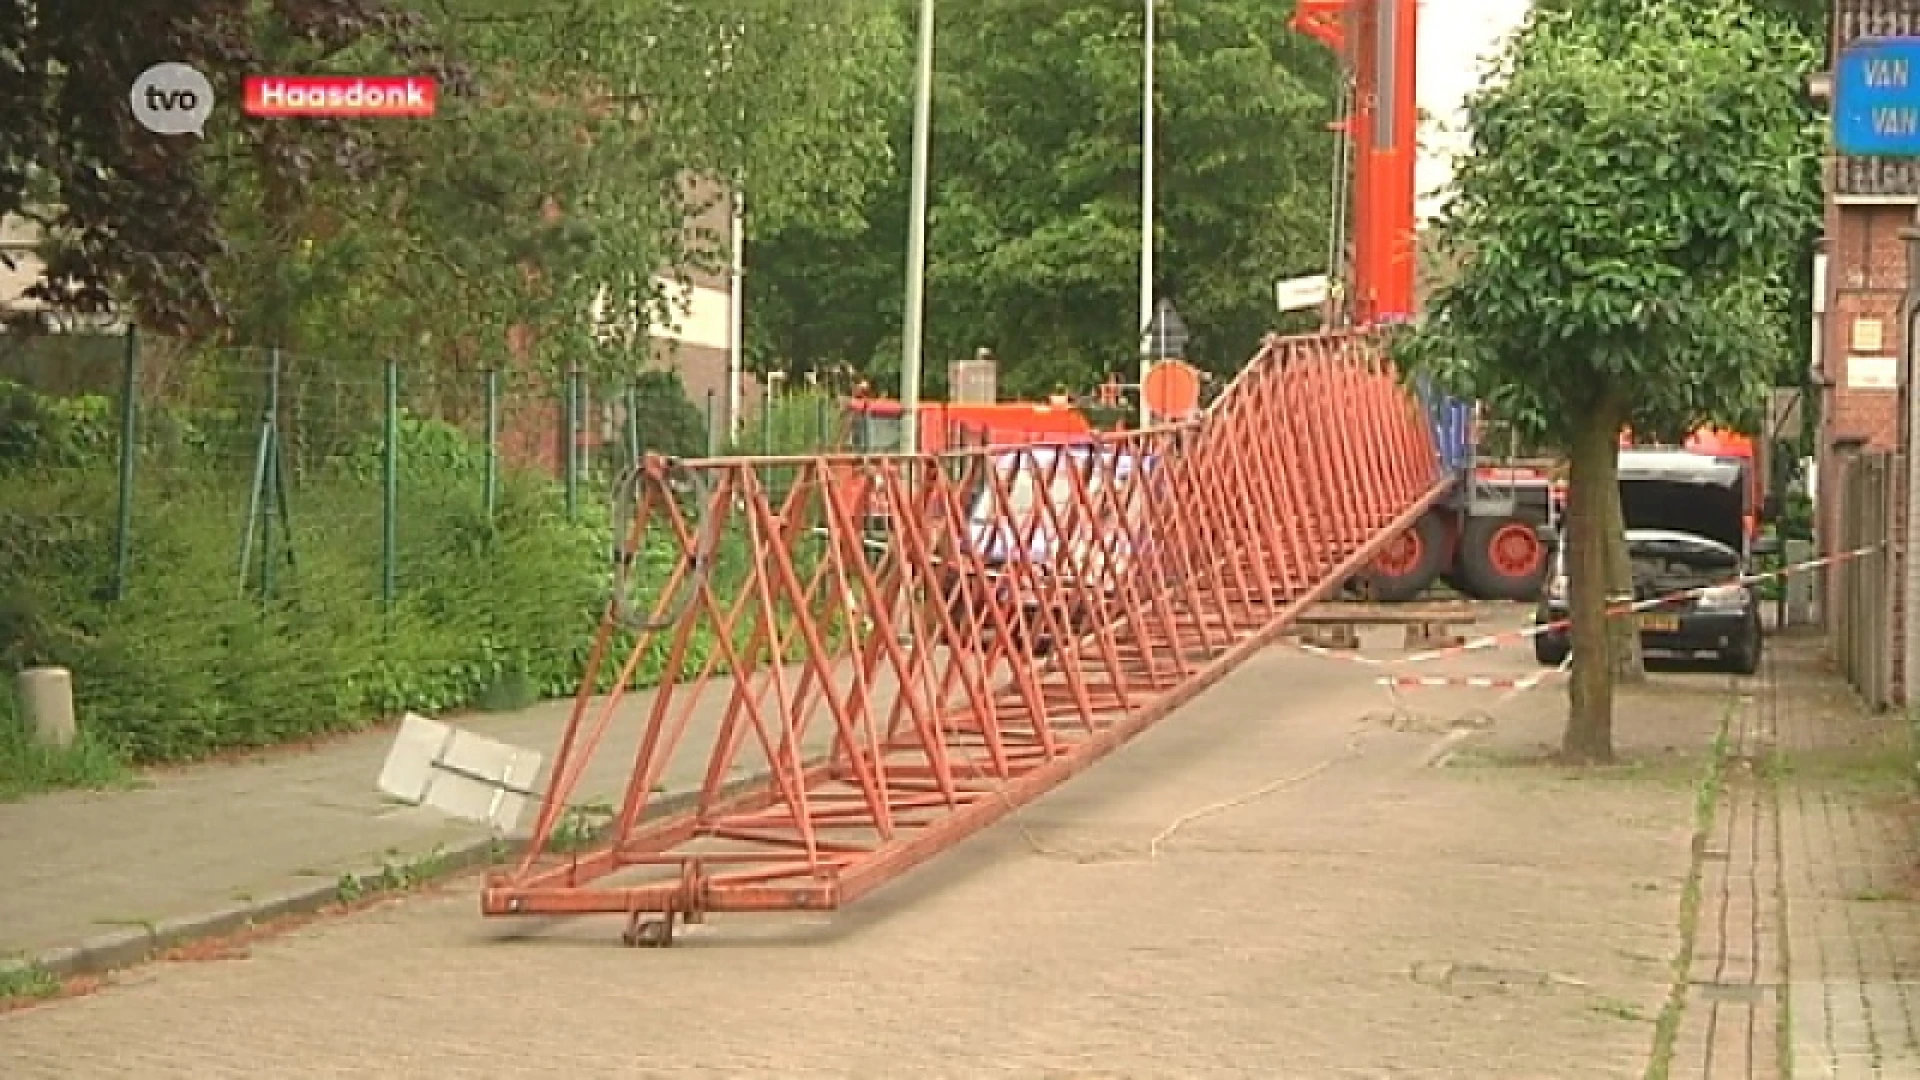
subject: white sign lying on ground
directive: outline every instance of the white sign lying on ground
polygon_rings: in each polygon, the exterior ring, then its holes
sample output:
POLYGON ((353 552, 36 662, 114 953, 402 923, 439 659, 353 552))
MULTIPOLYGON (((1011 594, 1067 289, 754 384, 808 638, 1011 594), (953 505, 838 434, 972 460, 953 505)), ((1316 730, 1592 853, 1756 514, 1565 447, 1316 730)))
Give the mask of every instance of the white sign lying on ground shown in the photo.
POLYGON ((408 712, 403 719, 377 781, 380 792, 411 805, 430 807, 455 818, 486 824, 503 833, 513 830, 528 801, 541 797, 533 788, 543 763, 543 755, 408 712))

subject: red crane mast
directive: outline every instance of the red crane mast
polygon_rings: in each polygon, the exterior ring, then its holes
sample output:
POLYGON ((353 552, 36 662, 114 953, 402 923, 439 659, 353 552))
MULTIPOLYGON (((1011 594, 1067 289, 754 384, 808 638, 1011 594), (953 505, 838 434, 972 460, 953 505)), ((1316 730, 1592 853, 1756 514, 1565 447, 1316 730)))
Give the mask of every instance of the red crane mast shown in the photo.
POLYGON ((1349 319, 1360 326, 1411 320, 1415 304, 1415 166, 1417 151, 1417 0, 1299 0, 1292 27, 1326 44, 1343 58, 1353 83, 1353 109, 1336 127, 1350 140, 1353 152, 1353 231, 1351 264, 1344 276, 1331 266, 1329 272, 1346 278, 1349 319))

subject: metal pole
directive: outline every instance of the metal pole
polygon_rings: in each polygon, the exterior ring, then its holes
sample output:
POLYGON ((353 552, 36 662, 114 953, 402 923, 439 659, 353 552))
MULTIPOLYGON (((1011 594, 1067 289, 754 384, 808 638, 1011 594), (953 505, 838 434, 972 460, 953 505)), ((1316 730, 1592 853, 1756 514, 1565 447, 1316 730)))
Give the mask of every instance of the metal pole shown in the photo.
POLYGON ((486 517, 489 522, 493 520, 497 504, 499 462, 500 410, 500 374, 497 369, 489 369, 486 374, 485 392, 486 402, 486 449, 483 503, 486 517))
POLYGON ((120 407, 120 434, 117 521, 115 541, 115 566, 111 595, 116 602, 124 597, 130 572, 130 565, 134 471, 137 452, 137 374, 138 358, 137 327, 130 322, 126 336, 120 407))
POLYGON ((930 118, 934 49, 934 0, 920 0, 911 164, 911 190, 904 334, 901 371, 902 451, 909 454, 919 452, 918 416, 920 400, 924 315, 925 238, 928 196, 928 163, 930 147, 930 118))
POLYGON ((637 386, 629 385, 624 392, 627 443, 629 463, 638 462, 641 456, 641 437, 638 411, 639 393, 637 386))
MULTIPOLYGON (((1898 634, 1901 650, 1902 697, 1910 702, 1920 682, 1920 615, 1915 614, 1920 603, 1920 568, 1915 565, 1914 554, 1920 551, 1920 515, 1913 512, 1920 507, 1920 461, 1916 460, 1916 435, 1920 433, 1920 388, 1915 364, 1920 357, 1920 208, 1916 208, 1916 226, 1902 231, 1907 257, 1907 284, 1901 370, 1899 374, 1900 390, 1905 408, 1900 422, 1900 457, 1906 473, 1903 495, 1907 509, 1902 535, 1898 537, 1899 556, 1896 561, 1891 528, 1871 538, 1869 542, 1889 541, 1889 546, 1870 558, 1880 559, 1881 580, 1890 584, 1883 602, 1891 604, 1893 595, 1901 597, 1902 605, 1898 634), (1897 583, 1890 580, 1896 568, 1900 578, 1897 583)), ((1888 633, 1889 644, 1896 637, 1888 633)))
POLYGON ((565 513, 569 521, 576 520, 578 507, 579 465, 578 450, 580 415, 580 374, 577 365, 570 365, 566 376, 565 389, 566 397, 564 415, 565 436, 564 451, 564 469, 565 513))
POLYGON ((264 425, 265 469, 263 473, 260 594, 263 601, 270 598, 273 582, 272 563, 274 524, 277 512, 279 488, 277 481, 281 466, 278 421, 280 408, 281 354, 277 346, 270 351, 268 406, 264 425))
MULTIPOLYGON (((260 527, 265 486, 269 481, 270 453, 270 440, 277 393, 274 380, 270 377, 260 425, 238 568, 240 591, 243 596, 247 587, 256 537, 256 530, 260 527)), ((277 370, 277 350, 273 362, 277 370)))
MULTIPOLYGON (((1828 241, 1823 235, 1816 243, 1812 267, 1812 317, 1809 384, 1811 403, 1818 411, 1807 410, 1803 414, 1803 436, 1811 423, 1815 465, 1811 478, 1813 485, 1812 539, 1815 553, 1820 557, 1826 557, 1836 550, 1837 521, 1828 509, 1838 499, 1840 483, 1833 479, 1833 491, 1826 491, 1820 486, 1833 478, 1829 456, 1823 445, 1829 419, 1832 395, 1827 383, 1825 364, 1827 319, 1828 241)), ((1816 624, 1832 630, 1828 612, 1836 588, 1838 567, 1829 566, 1812 575, 1812 615, 1816 624)))
POLYGON ((1154 313, 1154 224, 1155 110, 1154 106, 1156 33, 1156 0, 1145 0, 1145 18, 1143 40, 1143 93, 1141 202, 1142 212, 1138 328, 1139 342, 1139 425, 1143 428, 1150 425, 1152 416, 1144 390, 1152 362, 1150 330, 1154 313))
POLYGON ((729 327, 728 419, 730 440, 739 437, 742 400, 741 384, 744 376, 744 291, 745 199, 742 180, 737 179, 732 192, 730 255, 731 261, 729 327))
POLYGON ((382 524, 382 594, 384 607, 390 612, 395 603, 397 591, 397 503, 399 443, 399 369, 397 361, 390 358, 386 364, 382 524))

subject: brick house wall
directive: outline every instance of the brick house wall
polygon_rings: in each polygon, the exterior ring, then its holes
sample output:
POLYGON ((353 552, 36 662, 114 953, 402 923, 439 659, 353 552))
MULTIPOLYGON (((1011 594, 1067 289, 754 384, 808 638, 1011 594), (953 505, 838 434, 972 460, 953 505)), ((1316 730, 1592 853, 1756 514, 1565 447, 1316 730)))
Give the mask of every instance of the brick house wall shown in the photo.
MULTIPOLYGON (((1844 462, 1849 447, 1895 452, 1894 538, 1904 536, 1907 393, 1899 374, 1904 338, 1902 309, 1908 271, 1904 230, 1915 225, 1920 203, 1920 162, 1837 156, 1826 162, 1825 250, 1827 257, 1824 310, 1817 332, 1816 378, 1822 392, 1817 461, 1820 504, 1817 521, 1821 549, 1829 552, 1838 533, 1844 462)), ((1827 70, 1842 47, 1861 37, 1920 34, 1920 0, 1834 0, 1827 70)), ((1894 701, 1904 703, 1905 578, 1909 567, 1902 543, 1891 549, 1893 587, 1890 653, 1894 701)), ((1838 578, 1827 574, 1827 595, 1832 595, 1838 578)))
MULTIPOLYGON (((1850 201, 1830 182, 1826 224, 1827 276, 1826 314, 1821 329, 1819 372, 1821 402, 1817 464, 1821 496, 1818 523, 1822 549, 1831 550, 1829 539, 1839 536, 1846 448, 1857 440, 1866 451, 1892 451, 1900 447, 1904 396, 1889 380, 1895 374, 1903 345, 1904 323, 1901 313, 1907 271, 1905 245, 1899 233, 1913 222, 1913 202, 1850 201)), ((1896 700, 1905 700, 1899 684, 1901 635, 1896 628, 1892 645, 1896 700)), ((1894 627, 1902 626, 1902 590, 1894 589, 1894 627)), ((1829 570, 1827 595, 1836 595, 1839 570, 1829 570)), ((1897 530, 1903 517, 1903 499, 1894 508, 1897 530)))

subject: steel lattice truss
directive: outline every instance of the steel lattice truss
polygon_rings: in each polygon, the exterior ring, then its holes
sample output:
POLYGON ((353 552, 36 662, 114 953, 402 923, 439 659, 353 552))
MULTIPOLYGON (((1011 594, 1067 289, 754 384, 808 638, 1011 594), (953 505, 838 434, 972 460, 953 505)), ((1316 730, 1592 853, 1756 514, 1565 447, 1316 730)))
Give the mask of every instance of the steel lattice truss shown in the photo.
POLYGON ((1336 588, 1447 490, 1426 414, 1365 335, 1270 338, 1240 378, 1196 421, 1082 445, 982 449, 942 455, 645 461, 623 482, 621 572, 559 751, 527 855, 484 886, 486 914, 626 913, 630 940, 670 941, 675 918, 698 921, 709 911, 827 910, 854 900, 1060 783, 1173 710, 1274 638, 1306 606, 1336 588), (594 697, 593 687, 628 684, 647 657, 670 673, 650 699, 625 795, 597 849, 555 852, 585 766, 615 722, 623 694, 594 697), (647 812, 672 762, 703 761, 705 779, 692 806, 664 816, 647 812), (649 594, 650 612, 640 615, 634 595, 649 594))

